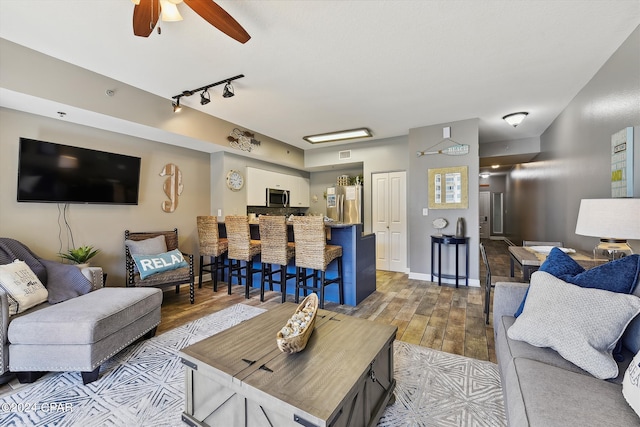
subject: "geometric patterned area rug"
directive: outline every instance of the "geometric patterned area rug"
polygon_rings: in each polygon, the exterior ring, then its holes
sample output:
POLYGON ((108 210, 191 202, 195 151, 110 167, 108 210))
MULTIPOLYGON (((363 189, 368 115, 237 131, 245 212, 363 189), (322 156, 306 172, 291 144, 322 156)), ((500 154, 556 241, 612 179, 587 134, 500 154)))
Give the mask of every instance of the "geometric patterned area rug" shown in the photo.
MULTIPOLYGON (((266 310, 242 304, 238 304, 129 347, 102 365, 98 381, 83 386, 80 374, 75 372, 53 373, 0 398, 0 426, 162 426, 173 427, 186 425, 180 420, 184 407, 184 368, 177 353, 183 348, 259 314, 266 310)), ((387 408, 378 425, 383 427, 414 426, 506 426, 499 375, 495 364, 446 353, 406 343, 394 341, 394 373, 396 380, 395 403, 387 408)))
POLYGON ((407 343, 396 340, 394 344, 394 373, 396 381, 395 403, 387 408, 378 425, 386 427, 397 426, 477 426, 498 427, 507 426, 500 380, 497 364, 473 359, 407 343))

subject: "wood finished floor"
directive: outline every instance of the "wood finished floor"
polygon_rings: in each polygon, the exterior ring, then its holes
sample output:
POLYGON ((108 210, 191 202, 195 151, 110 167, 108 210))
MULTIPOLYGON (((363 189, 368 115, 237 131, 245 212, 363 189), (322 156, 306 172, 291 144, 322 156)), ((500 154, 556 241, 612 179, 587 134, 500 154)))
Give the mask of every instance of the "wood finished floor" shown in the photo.
MULTIPOLYGON (((483 307, 483 291, 478 287, 461 287, 457 289, 452 285, 439 286, 435 283, 408 279, 407 274, 377 271, 377 290, 356 307, 344 306, 334 303, 325 303, 326 309, 382 323, 396 325, 398 329, 397 339, 407 342, 481 360, 496 361, 492 326, 484 324, 483 307)), ((280 293, 267 291, 264 302, 259 302, 259 290, 252 290, 250 299, 244 299, 244 287, 232 286, 232 295, 227 295, 226 284, 219 285, 218 292, 213 292, 211 282, 205 282, 202 288, 196 288, 195 304, 190 304, 187 286, 183 286, 179 295, 172 290, 165 291, 162 307, 162 319, 156 334, 162 333, 196 319, 239 303, 270 309, 280 304, 280 293)), ((509 275, 509 258, 506 242, 483 239, 493 274, 505 276, 509 275)), ((0 386, 0 396, 14 391, 23 386, 14 379, 10 383, 0 386)), ((484 266, 480 265, 480 277, 484 279, 484 266)), ((293 296, 289 296, 287 301, 293 302, 293 296)))
MULTIPOLYGON (((356 307, 344 306, 334 303, 325 303, 326 309, 382 323, 396 325, 398 329, 397 339, 407 342, 481 360, 496 361, 492 325, 484 324, 483 301, 483 291, 477 287, 461 287, 456 289, 452 284, 439 287, 436 283, 408 279, 407 274, 377 271, 377 290, 356 307)), ((162 309, 162 320, 157 332, 161 333, 203 316, 239 303, 270 309, 280 304, 280 293, 266 291, 264 303, 259 301, 259 290, 252 290, 250 299, 244 299, 244 289, 239 286, 232 286, 232 295, 227 295, 226 285, 219 285, 218 292, 213 292, 211 282, 205 282, 202 288, 196 290, 195 305, 190 305, 186 286, 179 295, 172 291, 165 291, 162 309)), ((506 242, 483 240, 494 275, 509 275, 509 260, 506 242)), ((484 278, 484 269, 481 265, 481 277, 484 278)), ((289 296, 287 301, 293 302, 293 296, 289 296)))

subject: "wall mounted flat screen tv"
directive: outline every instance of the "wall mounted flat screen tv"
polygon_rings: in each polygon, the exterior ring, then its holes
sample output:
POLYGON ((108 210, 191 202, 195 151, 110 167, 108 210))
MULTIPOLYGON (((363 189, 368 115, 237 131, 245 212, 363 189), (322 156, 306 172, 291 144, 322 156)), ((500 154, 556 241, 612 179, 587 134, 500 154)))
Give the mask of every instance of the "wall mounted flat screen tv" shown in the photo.
POLYGON ((141 158, 71 146, 25 138, 20 138, 17 189, 17 202, 35 202, 136 205, 138 201, 140 168, 141 158))

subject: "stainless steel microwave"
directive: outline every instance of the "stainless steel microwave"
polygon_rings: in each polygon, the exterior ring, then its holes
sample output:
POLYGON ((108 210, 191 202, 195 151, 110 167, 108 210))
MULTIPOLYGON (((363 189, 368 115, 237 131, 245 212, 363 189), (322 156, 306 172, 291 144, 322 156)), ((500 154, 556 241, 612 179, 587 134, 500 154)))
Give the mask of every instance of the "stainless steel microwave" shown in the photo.
POLYGON ((287 190, 275 189, 267 188, 267 207, 289 207, 289 191, 287 190))

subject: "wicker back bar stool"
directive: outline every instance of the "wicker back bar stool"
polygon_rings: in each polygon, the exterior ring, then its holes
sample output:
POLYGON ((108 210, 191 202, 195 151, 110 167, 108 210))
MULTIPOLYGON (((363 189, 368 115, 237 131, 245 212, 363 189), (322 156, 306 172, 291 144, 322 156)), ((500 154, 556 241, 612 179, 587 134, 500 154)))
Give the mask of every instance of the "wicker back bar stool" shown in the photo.
POLYGON ((327 245, 324 220, 323 216, 305 216, 303 217, 294 217, 293 222, 295 242, 296 287, 295 292, 295 303, 299 301, 299 291, 303 289, 306 296, 307 291, 318 292, 320 297, 320 308, 324 308, 324 286, 337 283, 339 287, 339 303, 344 305, 342 247, 335 245, 327 245), (333 260, 337 260, 338 274, 336 278, 326 279, 326 269, 333 260), (307 284, 309 279, 312 279, 311 285, 307 284), (307 270, 311 270, 311 274, 307 274, 307 270))
POLYGON ((287 266, 289 262, 295 255, 295 243, 288 241, 288 236, 285 216, 271 216, 261 215, 259 219, 259 226, 261 246, 262 278, 261 276, 261 291, 260 300, 264 301, 265 280, 269 285, 269 289, 273 291, 273 285, 274 281, 273 276, 279 274, 280 281, 279 282, 283 304, 286 300, 286 280, 296 277, 296 273, 287 273, 287 266), (280 266, 278 269, 274 269, 274 265, 280 266))
MULTIPOLYGON (((217 293, 218 278, 221 274, 221 281, 225 280, 224 272, 226 267, 224 261, 224 256, 228 250, 228 242, 227 238, 220 238, 219 234, 217 217, 213 216, 197 216, 197 225, 199 241, 199 254, 200 258, 199 277, 199 287, 202 288, 203 278, 203 273, 211 273, 213 284, 213 291, 217 293), (205 263, 204 257, 209 257, 209 263, 205 263)), ((231 294, 231 285, 229 280, 228 285, 228 294, 231 294)))
POLYGON ((229 283, 231 284, 233 276, 237 277, 238 284, 241 285, 243 277, 245 280, 245 298, 249 298, 250 290, 253 284, 253 275, 262 271, 257 268, 253 269, 253 261, 256 256, 260 255, 261 251, 261 242, 258 240, 252 240, 250 234, 249 222, 247 216, 225 216, 228 245, 229 275, 229 283))

